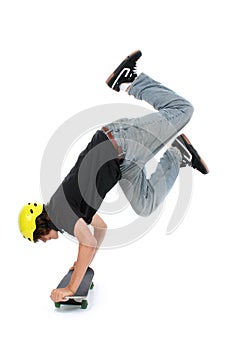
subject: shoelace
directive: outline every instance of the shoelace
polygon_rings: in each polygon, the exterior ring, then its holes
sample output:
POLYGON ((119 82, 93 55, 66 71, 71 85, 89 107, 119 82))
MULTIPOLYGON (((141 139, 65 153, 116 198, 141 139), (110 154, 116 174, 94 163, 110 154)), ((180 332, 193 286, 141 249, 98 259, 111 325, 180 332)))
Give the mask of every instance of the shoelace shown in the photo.
POLYGON ((136 62, 132 70, 132 74, 137 75, 137 64, 136 62))

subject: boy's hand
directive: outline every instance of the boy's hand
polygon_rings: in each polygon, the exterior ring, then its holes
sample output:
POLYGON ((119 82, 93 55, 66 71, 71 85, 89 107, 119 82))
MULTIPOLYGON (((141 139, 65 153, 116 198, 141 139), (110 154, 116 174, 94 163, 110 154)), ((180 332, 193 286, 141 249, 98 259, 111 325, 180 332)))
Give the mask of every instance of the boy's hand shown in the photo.
POLYGON ((50 297, 54 302, 58 302, 63 300, 66 296, 72 296, 73 294, 73 293, 70 289, 66 287, 67 288, 60 288, 54 289, 51 293, 50 297))

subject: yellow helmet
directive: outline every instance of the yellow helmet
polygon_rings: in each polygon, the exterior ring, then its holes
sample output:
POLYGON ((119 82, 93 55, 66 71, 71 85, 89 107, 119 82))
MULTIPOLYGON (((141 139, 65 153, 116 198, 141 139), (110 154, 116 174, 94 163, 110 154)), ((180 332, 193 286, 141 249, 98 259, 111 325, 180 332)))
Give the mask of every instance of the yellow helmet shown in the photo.
POLYGON ((28 239, 28 240, 33 242, 34 241, 33 236, 33 232, 35 231, 36 227, 36 218, 42 213, 43 209, 43 205, 38 203, 28 203, 28 204, 24 206, 21 210, 19 214, 18 220, 19 226, 20 231, 24 238, 28 239))

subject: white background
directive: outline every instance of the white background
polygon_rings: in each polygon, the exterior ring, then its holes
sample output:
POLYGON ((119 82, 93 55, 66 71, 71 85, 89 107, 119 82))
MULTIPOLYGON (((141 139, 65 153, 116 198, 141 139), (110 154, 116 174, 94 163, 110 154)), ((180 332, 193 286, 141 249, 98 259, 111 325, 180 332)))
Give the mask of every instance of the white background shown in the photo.
POLYGON ((165 350, 172 349, 232 349, 233 304, 232 299, 233 286, 231 282, 233 262, 232 249, 232 137, 232 27, 230 1, 131 1, 39 1, 19 1, 7 0, 0 4, 1 66, 0 80, 1 150, 1 326, 1 342, 6 350, 16 346, 25 350, 48 348, 113 349, 140 348, 165 350), (157 225, 142 239, 121 249, 100 251, 93 265, 96 273, 94 290, 91 295, 89 310, 55 310, 49 294, 76 259, 77 245, 63 237, 57 241, 34 245, 21 238, 17 225, 18 211, 25 202, 40 200, 40 166, 43 152, 53 132, 67 119, 86 108, 105 103, 138 103, 131 97, 113 92, 103 82, 119 62, 135 49, 141 49, 143 53, 139 66, 141 70, 167 85, 191 101, 196 109, 193 118, 184 131, 202 154, 211 171, 207 177, 195 172, 192 201, 184 221, 172 235, 165 235, 170 212, 175 202, 175 189, 169 196, 164 213, 157 225))

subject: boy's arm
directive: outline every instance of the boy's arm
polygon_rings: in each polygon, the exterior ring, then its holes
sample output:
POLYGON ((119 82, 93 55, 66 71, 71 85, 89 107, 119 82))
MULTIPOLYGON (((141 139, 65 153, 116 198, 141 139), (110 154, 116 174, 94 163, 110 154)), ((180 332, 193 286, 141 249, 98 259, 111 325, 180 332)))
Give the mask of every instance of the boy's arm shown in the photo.
MULTIPOLYGON (((97 246, 92 260, 93 260, 98 250, 104 239, 107 229, 107 225, 103 220, 98 214, 95 214, 92 219, 92 221, 90 225, 93 227, 94 231, 94 236, 97 242, 97 246)), ((69 269, 73 271, 77 262, 78 261, 75 261, 73 266, 69 269)))
POLYGON ((107 225, 100 216, 96 213, 93 217, 91 224, 92 227, 93 225, 94 231, 94 238, 95 238, 97 242, 97 246, 92 260, 93 260, 98 250, 98 249, 102 243, 104 239, 107 229, 107 225))
POLYGON ((75 265, 73 274, 68 287, 74 294, 81 282, 85 274, 87 269, 91 262, 95 253, 97 242, 95 238, 92 234, 87 225, 83 219, 79 219, 76 223, 74 229, 74 236, 78 239, 79 243, 79 247, 77 261, 75 265))
POLYGON ((60 301, 66 296, 73 295, 78 288, 84 276, 87 269, 94 257, 97 245, 97 240, 92 234, 87 225, 83 219, 79 219, 76 223, 74 229, 74 234, 77 238, 79 242, 79 246, 78 255, 77 261, 74 267, 74 271, 71 279, 69 285, 65 288, 59 288, 52 291, 51 295, 51 299, 56 302, 60 301))

